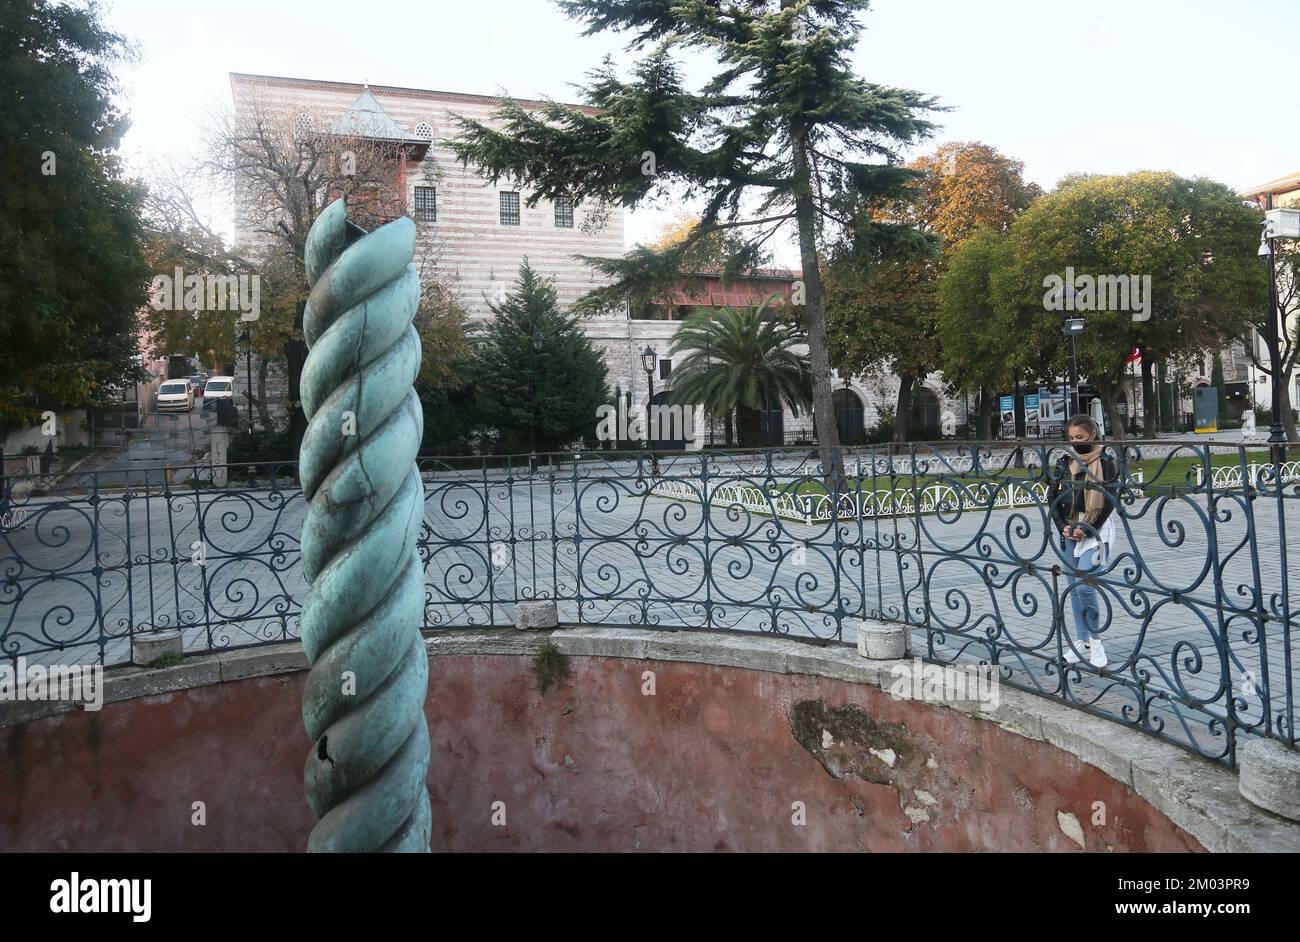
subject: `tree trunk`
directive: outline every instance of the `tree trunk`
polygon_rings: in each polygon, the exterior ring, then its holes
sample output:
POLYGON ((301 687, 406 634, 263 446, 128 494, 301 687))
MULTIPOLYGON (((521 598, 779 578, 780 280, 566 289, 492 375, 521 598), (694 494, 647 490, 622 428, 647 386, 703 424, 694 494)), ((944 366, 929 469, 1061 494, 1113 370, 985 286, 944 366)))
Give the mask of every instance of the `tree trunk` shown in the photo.
POLYGON ((759 412, 739 405, 736 410, 736 425, 740 448, 755 448, 761 446, 761 424, 759 412))
POLYGON ((825 293, 820 274, 816 242, 817 220, 811 185, 811 174, 804 129, 793 125, 791 132, 795 202, 803 280, 805 312, 813 386, 813 415, 823 473, 830 482, 841 482, 844 476, 843 454, 840 445, 832 394, 831 370, 829 364, 827 325, 825 313, 825 293))
POLYGON ((916 377, 909 375, 903 375, 900 379, 893 431, 893 442, 902 443, 907 441, 912 408, 912 391, 916 377))
POLYGON ((993 419, 995 399, 987 387, 981 387, 980 394, 980 402, 978 410, 978 436, 981 441, 990 441, 994 438, 993 425, 993 419))
POLYGON ((307 354, 307 347, 302 337, 305 302, 299 302, 295 316, 295 336, 284 341, 287 370, 288 392, 289 401, 287 405, 289 415, 288 430, 291 452, 294 456, 298 455, 301 442, 307 426, 307 420, 302 406, 300 381, 307 354))
POLYGON ((1283 382, 1279 389, 1281 405, 1281 419, 1285 429, 1288 442, 1294 444, 1300 441, 1300 435, 1297 431, 1297 424, 1292 411, 1292 405, 1290 392, 1292 383, 1292 373, 1288 372, 1283 377, 1283 382))
POLYGON ((1125 427, 1116 405, 1116 392, 1118 384, 1108 377, 1098 381, 1097 386, 1107 421, 1107 439, 1125 440, 1125 427))
POLYGON ((1155 421, 1156 417, 1153 405, 1155 401, 1154 374, 1154 365, 1147 350, 1143 347, 1141 370, 1142 400, 1144 407, 1142 430, 1142 437, 1149 440, 1155 438, 1157 433, 1155 421))
POLYGON ((725 413, 724 424, 724 429, 725 447, 730 448, 733 444, 733 415, 731 409, 725 413))

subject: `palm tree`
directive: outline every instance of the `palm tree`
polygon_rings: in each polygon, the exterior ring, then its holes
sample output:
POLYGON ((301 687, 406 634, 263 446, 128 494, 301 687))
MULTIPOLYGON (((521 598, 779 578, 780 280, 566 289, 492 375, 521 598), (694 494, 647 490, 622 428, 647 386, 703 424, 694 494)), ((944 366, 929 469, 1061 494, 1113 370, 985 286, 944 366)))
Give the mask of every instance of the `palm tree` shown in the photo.
POLYGON ((808 342, 800 326, 774 319, 766 310, 776 295, 772 295, 757 307, 723 310, 715 316, 700 313, 685 319, 674 340, 671 353, 687 353, 673 373, 669 404, 691 406, 702 404, 709 415, 728 415, 735 409, 740 447, 756 447, 760 442, 760 411, 786 404, 796 416, 800 409, 811 410, 812 398, 811 370, 807 356, 793 351, 793 347, 808 342))

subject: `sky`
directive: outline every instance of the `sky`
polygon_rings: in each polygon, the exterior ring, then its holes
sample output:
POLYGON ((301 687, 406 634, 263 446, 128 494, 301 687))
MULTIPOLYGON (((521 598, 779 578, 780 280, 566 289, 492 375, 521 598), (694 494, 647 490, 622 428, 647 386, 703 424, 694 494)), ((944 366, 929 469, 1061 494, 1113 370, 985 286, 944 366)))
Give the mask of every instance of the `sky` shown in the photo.
MULTIPOLYGON (((950 111, 933 116, 943 127, 916 154, 950 140, 982 141, 1025 163, 1025 177, 1049 189, 1066 173, 1159 170, 1212 178, 1239 189, 1300 170, 1300 122, 1281 118, 1289 112, 1285 48, 1300 32, 1300 4, 1292 0, 924 0, 875 0, 853 59, 858 74, 869 81, 936 95, 950 111)), ((122 103, 133 121, 123 147, 129 164, 144 173, 152 159, 181 159, 195 147, 206 115, 230 102, 229 72, 244 72, 456 91, 576 100, 573 86, 608 53, 621 65, 634 59, 617 35, 581 36, 581 28, 546 0, 385 0, 365 5, 346 0, 109 0, 104 4, 106 24, 138 44, 139 61, 121 68, 122 103)), ((625 219, 628 244, 653 238, 672 213, 665 207, 633 211, 625 219)), ((697 55, 686 63, 688 80, 706 77, 710 64, 697 55)))

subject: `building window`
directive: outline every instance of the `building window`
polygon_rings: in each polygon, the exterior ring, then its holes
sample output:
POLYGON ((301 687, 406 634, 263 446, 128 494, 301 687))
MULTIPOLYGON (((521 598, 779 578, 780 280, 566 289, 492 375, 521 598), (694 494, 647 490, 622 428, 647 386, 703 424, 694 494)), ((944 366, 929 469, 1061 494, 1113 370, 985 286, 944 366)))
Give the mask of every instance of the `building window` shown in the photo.
POLYGON ((659 369, 660 379, 665 381, 669 379, 672 369, 672 359, 664 358, 659 359, 659 369))
POLYGON ((436 191, 434 187, 416 186, 414 194, 414 217, 417 221, 432 222, 436 220, 436 191))
POLYGON ((563 228, 572 228, 574 225, 574 214, 572 197, 567 196, 559 196, 555 203, 555 226, 563 228))
POLYGON ((520 211, 519 194, 515 192, 501 192, 500 197, 500 225, 520 226, 520 211))
POLYGON ((1204 360, 1202 360, 1199 365, 1199 377, 1206 377, 1206 368, 1204 360))

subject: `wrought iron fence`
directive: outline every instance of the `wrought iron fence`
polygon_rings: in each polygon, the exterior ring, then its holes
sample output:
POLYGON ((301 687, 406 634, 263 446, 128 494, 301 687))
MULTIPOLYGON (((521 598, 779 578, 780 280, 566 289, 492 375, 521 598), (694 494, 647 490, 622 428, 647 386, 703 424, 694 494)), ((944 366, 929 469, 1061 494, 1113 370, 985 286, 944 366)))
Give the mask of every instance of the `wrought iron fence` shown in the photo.
MULTIPOLYGON (((1300 470, 1243 447, 1166 442, 1107 444, 1121 472, 1109 500, 1117 534, 1109 560, 1085 583, 1096 589, 1109 664, 1070 663, 1074 583, 1045 499, 1071 453, 1062 445, 910 445, 899 455, 886 448, 846 449, 844 477, 826 474, 812 448, 670 455, 583 453, 525 457, 421 460, 427 507, 419 548, 426 567, 426 628, 510 625, 517 600, 555 599, 563 622, 762 632, 826 643, 853 644, 862 618, 909 625, 915 650, 933 662, 983 661, 996 665, 1002 681, 1120 721, 1231 765, 1239 735, 1265 735, 1296 746, 1297 596, 1288 571, 1286 534, 1300 525, 1300 470)), ((160 629, 180 629, 188 654, 295 639, 304 587, 299 564, 299 535, 305 508, 293 463, 74 474, 58 481, 38 476, 8 477, 0 494, 0 659, 130 661, 133 636, 160 629)))

